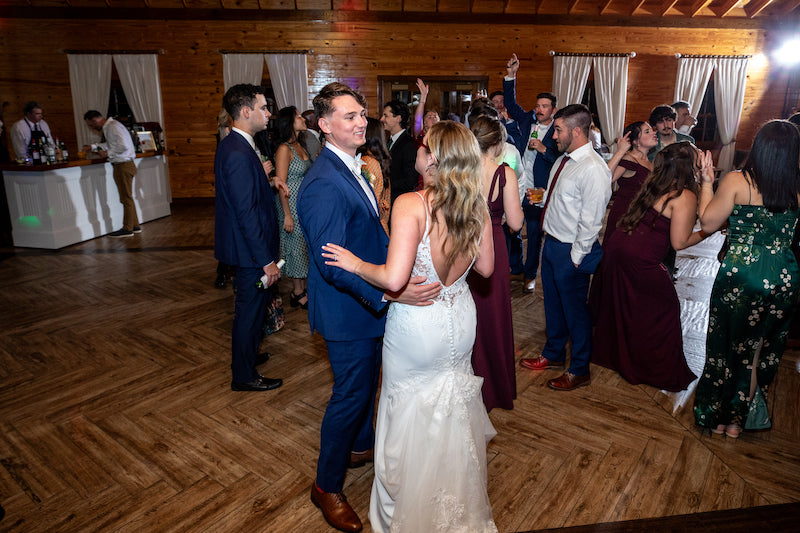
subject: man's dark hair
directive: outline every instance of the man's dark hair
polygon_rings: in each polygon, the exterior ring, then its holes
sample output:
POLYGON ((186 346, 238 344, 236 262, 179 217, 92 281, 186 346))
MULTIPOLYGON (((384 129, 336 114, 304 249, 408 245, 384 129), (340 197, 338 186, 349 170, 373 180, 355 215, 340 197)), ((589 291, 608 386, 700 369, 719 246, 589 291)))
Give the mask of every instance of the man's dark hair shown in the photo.
POLYGON ((468 121, 471 125, 473 120, 474 120, 481 116, 486 116, 495 120, 499 120, 499 114, 489 100, 484 98, 479 98, 474 100, 470 108, 468 115, 468 121))
POLYGON ((322 88, 318 94, 314 97, 313 102, 314 112, 318 121, 322 118, 330 115, 335 110, 331 102, 336 98, 342 96, 352 96, 362 107, 366 108, 366 101, 365 97, 346 85, 339 82, 332 82, 322 88))
POLYGON ((562 119, 567 125, 570 130, 576 127, 580 128, 584 135, 588 138, 589 134, 589 130, 592 123, 592 118, 591 113, 588 107, 582 104, 572 104, 558 110, 555 114, 553 119, 562 119))
POLYGON ((675 120, 677 115, 675 111, 671 106, 664 104, 656 107, 652 110, 648 121, 651 126, 655 127, 657 123, 662 121, 668 118, 675 120))
POLYGON ((84 120, 91 120, 95 118, 102 117, 102 115, 99 111, 95 110, 89 110, 83 115, 84 120))
POLYGON ((226 92, 223 98, 223 107, 230 115, 234 121, 238 119, 242 108, 245 107, 254 108, 257 95, 265 95, 265 90, 262 86, 258 86, 250 84, 238 84, 229 88, 226 92))
POLYGON ((689 103, 685 101, 679 100, 670 105, 676 112, 681 109, 685 109, 689 110, 690 109, 690 105, 689 103))
POLYGON ((28 114, 32 112, 33 112, 33 110, 37 108, 42 109, 41 105, 34 101, 29 101, 24 105, 23 110, 24 114, 28 114))
POLYGON ((537 100, 540 99, 549 99, 553 108, 556 108, 557 102, 557 98, 553 93, 547 92, 542 92, 537 95, 537 100))
POLYGON ((409 122, 410 114, 410 109, 408 105, 398 100, 391 100, 384 105, 384 107, 389 107, 393 115, 401 117, 400 125, 403 129, 407 129, 409 122))
POLYGON ((504 96, 504 92, 501 90, 497 90, 499 91, 495 91, 489 95, 489 100, 491 100, 496 96, 504 96))

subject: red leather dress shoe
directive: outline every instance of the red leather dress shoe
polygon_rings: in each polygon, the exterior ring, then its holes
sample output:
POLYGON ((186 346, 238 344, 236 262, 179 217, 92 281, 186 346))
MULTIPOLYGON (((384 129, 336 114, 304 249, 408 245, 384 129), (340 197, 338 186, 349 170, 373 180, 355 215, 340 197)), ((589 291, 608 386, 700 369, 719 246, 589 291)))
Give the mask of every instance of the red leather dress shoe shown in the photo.
POLYGON ((535 358, 526 358, 520 359, 520 366, 532 370, 559 369, 564 369, 564 362, 553 362, 542 356, 535 358))
POLYGON ((566 371, 563 375, 558 378, 549 380, 547 384, 551 389, 565 391, 570 391, 582 386, 586 386, 590 384, 590 376, 589 374, 582 376, 577 376, 566 371))
POLYGON ((370 449, 363 452, 351 452, 348 467, 351 468, 358 468, 374 461, 374 449, 370 449))
POLYGON ((326 521, 334 528, 341 531, 355 533, 361 531, 363 527, 361 522, 357 515, 347 501, 343 493, 336 493, 322 492, 314 481, 311 488, 311 500, 313 504, 321 510, 326 521))

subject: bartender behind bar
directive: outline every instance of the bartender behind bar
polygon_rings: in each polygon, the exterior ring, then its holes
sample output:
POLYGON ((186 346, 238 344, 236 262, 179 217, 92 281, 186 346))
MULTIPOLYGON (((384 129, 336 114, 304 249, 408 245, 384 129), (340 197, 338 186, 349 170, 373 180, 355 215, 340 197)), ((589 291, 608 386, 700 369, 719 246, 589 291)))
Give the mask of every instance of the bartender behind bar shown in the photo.
POLYGON ((134 162, 136 155, 131 136, 126 127, 114 118, 104 118, 97 110, 89 110, 84 115, 84 119, 88 127, 102 135, 102 143, 84 146, 83 150, 96 152, 102 157, 107 157, 113 168, 113 177, 119 193, 119 197, 123 207, 123 227, 109 234, 110 237, 120 238, 129 237, 141 232, 132 193, 132 185, 136 172, 136 166, 134 162))
POLYGON ((26 103, 23 109, 24 117, 13 125, 10 131, 14 150, 18 160, 25 160, 31 152, 31 144, 33 140, 39 140, 46 144, 54 145, 53 140, 49 126, 43 119, 43 111, 41 106, 35 101, 31 101, 26 103))

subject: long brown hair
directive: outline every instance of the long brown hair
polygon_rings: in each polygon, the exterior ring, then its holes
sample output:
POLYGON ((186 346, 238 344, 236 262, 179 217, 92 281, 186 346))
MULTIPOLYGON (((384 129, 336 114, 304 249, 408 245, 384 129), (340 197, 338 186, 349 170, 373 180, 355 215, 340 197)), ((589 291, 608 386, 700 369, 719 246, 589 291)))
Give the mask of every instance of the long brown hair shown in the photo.
POLYGON ((471 132, 462 124, 447 120, 439 122, 433 125, 428 133, 428 146, 436 164, 435 181, 429 188, 433 195, 431 216, 435 223, 441 214, 447 227, 447 233, 442 243, 442 249, 449 262, 454 262, 460 256, 471 258, 478 257, 479 245, 487 213, 487 205, 482 193, 481 171, 482 167, 481 153, 477 141, 471 132))
POLYGON ((681 195, 684 189, 688 189, 697 195, 699 187, 695 175, 697 169, 697 150, 690 142, 684 141, 669 145, 657 153, 655 157, 653 170, 631 203, 626 213, 619 222, 618 226, 628 232, 633 231, 641 221, 647 210, 653 206, 663 196, 668 195, 667 199, 662 206, 661 213, 663 213, 669 201, 681 195))

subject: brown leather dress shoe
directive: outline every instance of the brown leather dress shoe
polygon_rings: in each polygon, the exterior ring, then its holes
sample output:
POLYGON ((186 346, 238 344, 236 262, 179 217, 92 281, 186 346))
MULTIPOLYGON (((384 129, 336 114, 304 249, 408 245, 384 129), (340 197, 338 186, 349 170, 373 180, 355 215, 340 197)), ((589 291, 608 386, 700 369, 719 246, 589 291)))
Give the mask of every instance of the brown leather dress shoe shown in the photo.
POLYGON ((362 523, 355 512, 347 501, 343 493, 334 493, 322 492, 314 481, 311 488, 311 502, 322 511, 324 517, 329 524, 336 529, 345 532, 358 532, 362 530, 362 523))
POLYGON ((547 384, 551 389, 565 391, 570 391, 582 386, 586 386, 590 384, 590 376, 589 374, 582 376, 577 376, 566 371, 563 375, 558 378, 549 380, 547 384))
POLYGON ((363 452, 351 452, 348 467, 351 468, 358 468, 374 461, 374 449, 370 449, 363 452))
POLYGON ((565 365, 564 362, 553 362, 542 356, 535 358, 524 358, 520 359, 520 366, 532 370, 559 369, 563 369, 565 365))

